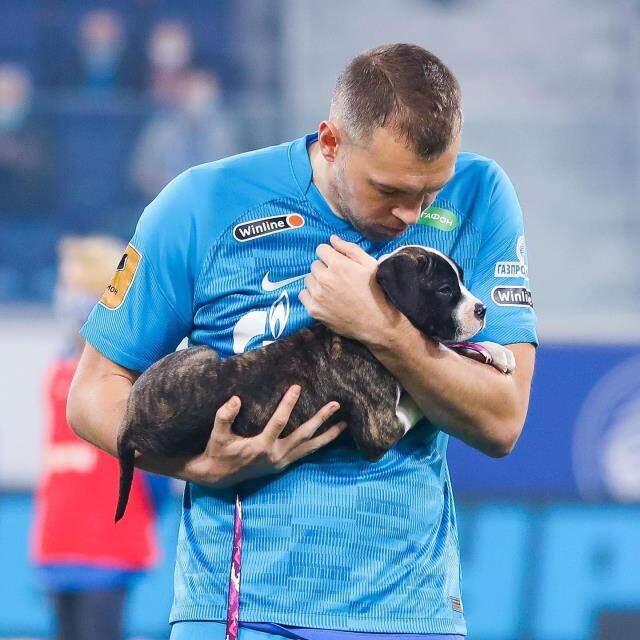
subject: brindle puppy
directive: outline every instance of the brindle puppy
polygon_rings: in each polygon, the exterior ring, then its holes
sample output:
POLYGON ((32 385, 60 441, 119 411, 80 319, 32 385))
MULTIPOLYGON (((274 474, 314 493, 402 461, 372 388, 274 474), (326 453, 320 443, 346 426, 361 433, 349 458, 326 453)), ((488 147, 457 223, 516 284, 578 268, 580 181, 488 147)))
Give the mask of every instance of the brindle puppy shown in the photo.
MULTIPOLYGON (((317 324, 263 347, 221 361, 210 347, 202 346, 175 352, 161 359, 142 374, 133 386, 118 437, 118 454, 121 468, 120 491, 115 521, 124 515, 133 476, 135 451, 166 456, 194 456, 204 451, 212 429, 212 415, 231 395, 238 395, 243 403, 232 428, 234 433, 248 437, 257 435, 271 417, 284 393, 293 384, 300 385, 302 392, 281 437, 285 437, 315 414, 324 404, 335 400, 342 406, 316 433, 322 433, 341 420, 346 420, 355 444, 367 460, 376 461, 399 440, 412 425, 395 415, 401 391, 396 380, 361 343, 336 335, 323 325, 317 324)), ((466 340, 483 328, 486 307, 462 285, 460 268, 452 261, 437 251, 418 246, 400 248, 379 263, 376 278, 390 301, 425 335, 441 341, 466 340)))

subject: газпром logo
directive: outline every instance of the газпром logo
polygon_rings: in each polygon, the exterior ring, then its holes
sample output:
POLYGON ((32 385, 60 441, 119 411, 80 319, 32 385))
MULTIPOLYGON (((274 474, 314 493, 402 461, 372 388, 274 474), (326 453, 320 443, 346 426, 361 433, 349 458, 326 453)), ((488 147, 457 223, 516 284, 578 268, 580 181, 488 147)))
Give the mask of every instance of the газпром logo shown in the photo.
POLYGON ((289 213, 271 216, 238 224, 233 228, 233 237, 240 242, 244 242, 275 233, 297 228, 304 226, 304 217, 298 213, 289 213))
POLYGON ((528 278, 528 268, 526 258, 526 248, 524 235, 520 235, 517 240, 515 249, 517 258, 517 262, 513 261, 500 261, 496 263, 494 270, 494 276, 501 278, 528 278))

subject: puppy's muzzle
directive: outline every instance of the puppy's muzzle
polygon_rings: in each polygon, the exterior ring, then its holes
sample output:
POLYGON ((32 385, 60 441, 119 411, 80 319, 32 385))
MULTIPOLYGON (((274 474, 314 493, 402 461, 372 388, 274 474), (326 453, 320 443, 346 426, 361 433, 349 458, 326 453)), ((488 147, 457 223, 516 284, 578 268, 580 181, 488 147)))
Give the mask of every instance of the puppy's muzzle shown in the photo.
POLYGON ((480 303, 476 303, 474 310, 474 314, 477 319, 483 321, 486 315, 487 309, 487 308, 484 304, 480 303))

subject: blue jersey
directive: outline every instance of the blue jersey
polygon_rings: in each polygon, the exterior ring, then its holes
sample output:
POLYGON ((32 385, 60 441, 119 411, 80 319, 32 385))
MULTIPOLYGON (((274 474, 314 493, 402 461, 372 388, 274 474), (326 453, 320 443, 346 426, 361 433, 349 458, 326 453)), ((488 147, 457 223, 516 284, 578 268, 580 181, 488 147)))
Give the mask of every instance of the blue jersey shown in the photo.
MULTIPOLYGON (((529 290, 521 211, 510 181, 495 162, 467 152, 459 155, 454 176, 434 202, 403 235, 384 243, 372 243, 335 215, 313 183, 307 148, 313 137, 195 167, 180 175, 146 208, 111 284, 83 327, 82 335, 108 359, 140 372, 171 351, 188 335, 189 345, 209 345, 223 357, 260 347, 313 323, 298 297, 318 246, 335 233, 378 258, 405 244, 423 244, 450 255, 463 268, 465 285, 488 305, 487 326, 476 339, 501 343, 536 342, 535 321, 529 290)), ((334 442, 275 475, 242 483, 244 536, 240 619, 301 627, 389 633, 465 634, 456 518, 446 455, 448 435, 424 419, 376 464, 360 457, 346 431, 334 442)), ((185 489, 177 555, 172 620, 225 620, 235 493, 189 483, 185 489)))

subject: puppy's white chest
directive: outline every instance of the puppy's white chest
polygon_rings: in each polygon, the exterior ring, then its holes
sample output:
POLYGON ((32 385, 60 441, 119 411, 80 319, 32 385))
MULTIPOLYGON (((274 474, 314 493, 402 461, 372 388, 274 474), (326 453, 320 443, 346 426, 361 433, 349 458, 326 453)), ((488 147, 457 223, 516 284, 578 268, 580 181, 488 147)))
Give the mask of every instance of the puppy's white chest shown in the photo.
POLYGON ((396 411, 396 416, 404 428, 405 434, 423 417, 423 414, 411 396, 402 390, 402 389, 398 384, 397 388, 396 411))

